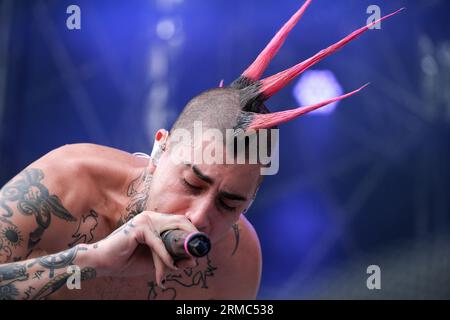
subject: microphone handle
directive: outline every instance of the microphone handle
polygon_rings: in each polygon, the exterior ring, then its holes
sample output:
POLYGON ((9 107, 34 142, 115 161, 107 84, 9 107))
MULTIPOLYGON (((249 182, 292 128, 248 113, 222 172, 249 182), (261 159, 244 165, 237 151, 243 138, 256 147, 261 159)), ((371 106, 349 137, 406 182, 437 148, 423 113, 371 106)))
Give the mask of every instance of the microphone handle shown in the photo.
POLYGON ((162 240, 167 250, 174 260, 177 261, 186 258, 204 257, 210 250, 211 248, 211 243, 209 237, 205 233, 199 232, 187 232, 179 229, 170 230, 164 231, 161 235, 162 240))

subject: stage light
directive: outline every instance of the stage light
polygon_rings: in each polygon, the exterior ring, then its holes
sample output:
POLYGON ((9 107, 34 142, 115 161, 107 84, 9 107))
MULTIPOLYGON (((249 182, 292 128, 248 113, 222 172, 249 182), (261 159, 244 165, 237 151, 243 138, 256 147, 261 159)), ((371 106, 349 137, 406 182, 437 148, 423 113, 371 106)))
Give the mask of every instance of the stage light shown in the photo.
MULTIPOLYGON (((343 94, 343 89, 332 72, 328 70, 309 70, 302 75, 294 87, 293 94, 299 106, 306 106, 314 104, 343 94)), ((336 102, 312 112, 309 114, 328 114, 332 113, 339 102, 336 102)))
POLYGON ((171 19, 165 19, 160 21, 159 21, 157 25, 157 33, 160 38, 164 40, 169 40, 174 36, 176 29, 174 21, 171 19))

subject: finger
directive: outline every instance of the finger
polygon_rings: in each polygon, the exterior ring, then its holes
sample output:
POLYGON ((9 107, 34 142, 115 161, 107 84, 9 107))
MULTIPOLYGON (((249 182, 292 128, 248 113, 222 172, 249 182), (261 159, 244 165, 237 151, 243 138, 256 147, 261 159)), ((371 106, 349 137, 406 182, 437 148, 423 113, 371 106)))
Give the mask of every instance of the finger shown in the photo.
POLYGON ((173 270, 178 270, 174 263, 173 259, 167 250, 162 240, 157 232, 151 229, 150 230, 150 226, 143 226, 142 230, 145 244, 151 248, 152 252, 155 252, 167 267, 173 270))
POLYGON ((167 223, 164 226, 162 230, 160 230, 161 233, 168 230, 178 229, 183 230, 189 232, 198 232, 198 230, 185 216, 181 215, 167 214, 169 215, 164 215, 164 218, 167 219, 167 223))
POLYGON ((166 213, 151 211, 142 211, 139 216, 143 219, 145 217, 146 222, 152 230, 157 230, 160 235, 165 231, 169 230, 178 229, 184 230, 188 232, 198 232, 198 229, 192 224, 190 220, 183 215, 179 214, 174 214, 166 213))
POLYGON ((155 280, 158 286, 159 286, 164 289, 165 289, 163 282, 163 281, 165 277, 165 266, 163 262, 157 254, 153 251, 152 252, 153 261, 155 268, 155 280))

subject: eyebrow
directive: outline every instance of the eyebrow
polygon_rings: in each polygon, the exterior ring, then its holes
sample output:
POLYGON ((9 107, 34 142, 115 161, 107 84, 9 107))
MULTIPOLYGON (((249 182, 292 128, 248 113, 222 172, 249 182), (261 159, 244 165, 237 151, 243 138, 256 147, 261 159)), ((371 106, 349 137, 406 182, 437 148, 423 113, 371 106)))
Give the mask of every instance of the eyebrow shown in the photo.
MULTIPOLYGON (((214 179, 202 173, 197 166, 186 163, 185 165, 192 168, 193 171, 196 176, 200 179, 204 181, 209 184, 213 184, 214 183, 214 179)), ((244 196, 224 191, 220 191, 220 196, 232 200, 244 201, 248 200, 244 196)))
POLYGON ((223 197, 232 200, 246 201, 247 199, 244 197, 240 195, 226 192, 227 191, 221 191, 219 194, 223 197))
POLYGON ((204 181, 209 184, 213 184, 214 182, 214 180, 210 177, 204 174, 199 170, 197 166, 193 165, 191 167, 196 176, 200 179, 204 181))

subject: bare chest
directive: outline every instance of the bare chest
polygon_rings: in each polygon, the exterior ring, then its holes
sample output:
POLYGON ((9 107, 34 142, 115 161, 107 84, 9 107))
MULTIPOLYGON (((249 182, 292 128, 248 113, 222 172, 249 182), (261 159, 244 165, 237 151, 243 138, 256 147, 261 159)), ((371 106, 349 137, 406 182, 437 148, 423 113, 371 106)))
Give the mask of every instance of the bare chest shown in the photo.
POLYGON ((130 299, 137 300, 168 300, 181 299, 185 300, 194 299, 211 299, 215 297, 221 275, 220 269, 209 256, 197 260, 197 266, 193 268, 189 268, 173 273, 168 274, 165 281, 164 288, 158 287, 152 275, 145 277, 130 277, 126 278, 116 277, 108 277, 89 280, 81 283, 81 288, 71 290, 66 286, 50 297, 53 299, 59 299, 126 300, 130 299))

